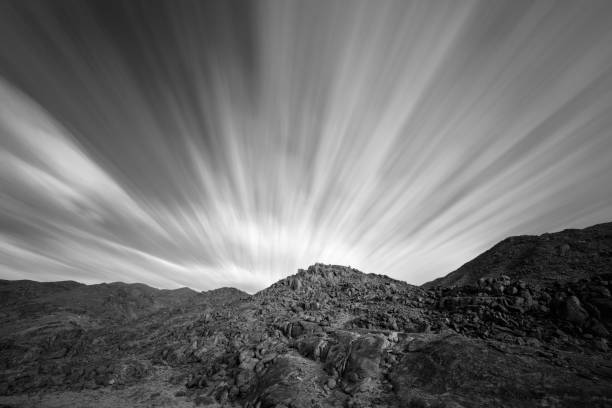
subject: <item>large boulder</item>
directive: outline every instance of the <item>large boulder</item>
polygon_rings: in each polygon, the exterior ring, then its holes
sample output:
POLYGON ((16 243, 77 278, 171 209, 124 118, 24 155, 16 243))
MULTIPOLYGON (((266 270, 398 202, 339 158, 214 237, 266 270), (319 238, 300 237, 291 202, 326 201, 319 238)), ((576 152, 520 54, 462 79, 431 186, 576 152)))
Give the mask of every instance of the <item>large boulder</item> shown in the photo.
POLYGON ((387 339, 381 335, 367 335, 359 338, 352 343, 348 354, 343 377, 350 382, 357 382, 361 380, 378 376, 381 358, 383 351, 389 344, 387 339))
POLYGON ((563 309, 562 307, 562 317, 567 320, 578 325, 582 325, 589 316, 585 309, 581 305, 580 300, 575 296, 571 296, 566 299, 563 309))
POLYGON ((301 289, 302 287, 302 282, 300 278, 294 277, 290 279, 289 283, 292 290, 297 291, 301 289))

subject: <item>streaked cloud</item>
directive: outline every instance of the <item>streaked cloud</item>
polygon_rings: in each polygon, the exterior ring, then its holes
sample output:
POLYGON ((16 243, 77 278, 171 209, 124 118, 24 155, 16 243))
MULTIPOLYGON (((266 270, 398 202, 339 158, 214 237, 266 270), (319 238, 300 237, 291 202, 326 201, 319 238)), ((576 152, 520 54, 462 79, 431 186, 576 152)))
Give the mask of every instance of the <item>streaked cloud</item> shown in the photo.
POLYGON ((560 2, 485 1, 313 2, 283 1, 239 2, 114 2, 103 8, 95 2, 5 2, 0 5, 0 173, 1 274, 8 278, 140 281, 161 287, 189 286, 204 289, 228 285, 255 291, 314 262, 349 264, 367 272, 383 273, 416 284, 448 273, 507 235, 539 233, 609 221, 612 216, 612 5, 608 1, 560 2))

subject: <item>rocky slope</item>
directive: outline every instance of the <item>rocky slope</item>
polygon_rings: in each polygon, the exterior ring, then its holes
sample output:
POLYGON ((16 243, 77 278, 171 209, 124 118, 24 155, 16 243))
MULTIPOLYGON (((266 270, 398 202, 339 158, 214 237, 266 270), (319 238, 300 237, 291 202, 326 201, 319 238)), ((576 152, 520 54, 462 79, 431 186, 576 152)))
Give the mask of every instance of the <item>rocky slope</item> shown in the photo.
POLYGON ((603 407, 612 406, 612 363, 608 346, 612 324, 612 277, 607 268, 556 281, 522 280, 514 273, 470 281, 461 286, 420 288, 382 275, 368 274, 343 266, 315 264, 252 296, 228 287, 200 294, 189 290, 161 291, 141 285, 116 284, 87 286, 73 283, 0 282, 2 297, 2 328, 0 332, 0 406, 47 407, 77 406, 88 407, 288 407, 603 407))
POLYGON ((480 278, 495 277, 505 275, 534 284, 543 283, 565 282, 593 276, 605 271, 612 272, 612 223, 605 223, 582 229, 570 229, 555 233, 548 233, 538 236, 517 236, 507 238, 450 274, 423 285, 423 288, 459 286, 477 283, 480 278))

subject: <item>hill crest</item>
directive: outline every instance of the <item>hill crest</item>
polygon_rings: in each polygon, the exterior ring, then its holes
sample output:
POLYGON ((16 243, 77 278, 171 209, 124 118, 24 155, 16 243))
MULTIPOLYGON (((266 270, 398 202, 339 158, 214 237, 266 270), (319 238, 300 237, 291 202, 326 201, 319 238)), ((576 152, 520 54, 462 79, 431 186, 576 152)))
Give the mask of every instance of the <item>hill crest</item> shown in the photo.
POLYGON ((423 284, 423 288, 459 286, 474 284, 481 278, 498 278, 504 274, 513 279, 520 279, 533 284, 560 282, 589 278, 605 270, 612 271, 612 222, 594 225, 583 229, 568 229, 553 233, 547 233, 537 236, 525 235, 508 237, 454 271, 445 276, 423 284))

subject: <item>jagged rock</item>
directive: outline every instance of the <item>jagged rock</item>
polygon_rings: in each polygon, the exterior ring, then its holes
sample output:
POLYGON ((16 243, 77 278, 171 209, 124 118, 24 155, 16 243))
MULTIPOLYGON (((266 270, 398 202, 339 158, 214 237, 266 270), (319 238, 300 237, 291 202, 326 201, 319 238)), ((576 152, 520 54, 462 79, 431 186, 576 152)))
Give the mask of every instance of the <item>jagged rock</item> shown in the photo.
POLYGON ((359 338, 352 342, 348 354, 343 375, 344 378, 352 382, 356 382, 360 380, 375 377, 379 374, 379 365, 383 350, 388 346, 388 342, 385 337, 378 335, 367 335, 359 338))
POLYGON ((582 307, 579 299, 575 296, 570 296, 565 302, 564 307, 562 313, 562 317, 571 322, 577 324, 581 325, 588 317, 588 313, 582 307))
POLYGON ((570 248, 571 247, 567 244, 564 244, 560 246, 560 256, 565 257, 569 254, 570 248))
POLYGON ((321 337, 315 336, 309 336, 299 340, 297 345, 297 349, 300 353, 300 354, 313 360, 325 360, 329 347, 327 340, 321 337))
POLYGON ((301 289, 302 287, 302 281, 298 278, 294 278, 290 280, 290 286, 292 290, 296 291, 301 289))
POLYGON ((607 339, 601 338, 599 338, 595 340, 594 339, 594 343, 597 348, 598 349, 603 352, 608 352, 609 350, 607 339))

